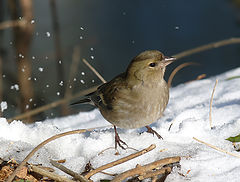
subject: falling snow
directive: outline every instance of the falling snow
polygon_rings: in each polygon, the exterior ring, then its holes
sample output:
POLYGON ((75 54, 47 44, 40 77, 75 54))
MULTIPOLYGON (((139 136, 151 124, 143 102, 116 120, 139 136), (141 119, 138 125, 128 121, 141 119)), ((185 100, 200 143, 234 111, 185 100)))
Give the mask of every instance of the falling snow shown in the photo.
POLYGON ((17 84, 15 84, 11 86, 10 89, 15 90, 13 89, 18 90, 19 90, 19 85, 17 84))
POLYGON ((46 36, 49 37, 51 36, 50 32, 46 32, 46 36))
POLYGON ((44 68, 40 67, 39 68, 38 70, 41 72, 43 72, 44 68))

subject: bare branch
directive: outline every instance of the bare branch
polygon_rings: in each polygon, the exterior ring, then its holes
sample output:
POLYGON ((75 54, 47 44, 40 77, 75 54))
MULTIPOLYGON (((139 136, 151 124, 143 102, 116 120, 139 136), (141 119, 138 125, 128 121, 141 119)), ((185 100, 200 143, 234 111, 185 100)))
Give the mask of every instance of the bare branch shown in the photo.
POLYGON ((107 164, 100 167, 96 169, 91 171, 87 174, 86 173, 85 178, 89 179, 92 176, 97 173, 101 171, 112 167, 120 164, 130 160, 146 153, 154 149, 156 146, 157 145, 153 144, 151 145, 147 148, 135 153, 120 159, 107 164))
POLYGON ((159 169, 155 171, 151 171, 146 173, 146 174, 143 175, 138 177, 139 180, 141 180, 153 177, 159 175, 163 174, 170 173, 172 169, 170 168, 172 167, 165 167, 160 169, 159 169))
POLYGON ((149 172, 154 169, 159 168, 167 164, 175 163, 180 161, 180 157, 169 157, 171 158, 167 158, 159 160, 149 164, 143 166, 137 165, 137 167, 133 169, 127 171, 121 174, 120 174, 113 179, 112 182, 115 182, 122 181, 128 177, 138 175, 144 175, 148 172, 149 172))
POLYGON ((106 83, 106 80, 98 73, 100 72, 97 72, 95 68, 88 63, 86 59, 81 60, 91 69, 100 80, 104 83, 106 83))
POLYGON ((76 179, 80 181, 81 182, 88 182, 90 181, 83 176, 69 169, 53 160, 50 160, 50 163, 55 167, 66 173, 76 179))
POLYGON ((30 170, 43 176, 45 176, 56 181, 61 182, 76 182, 72 180, 67 178, 68 177, 58 175, 58 174, 51 172, 49 172, 43 169, 33 165, 31 165, 30 168, 30 170))
POLYGON ((184 51, 174 55, 172 56, 178 59, 189 56, 193 54, 194 54, 205 51, 210 49, 217 48, 228 45, 233 44, 239 44, 240 42, 240 38, 236 37, 237 38, 231 38, 215 42, 204 45, 191 49, 184 51))

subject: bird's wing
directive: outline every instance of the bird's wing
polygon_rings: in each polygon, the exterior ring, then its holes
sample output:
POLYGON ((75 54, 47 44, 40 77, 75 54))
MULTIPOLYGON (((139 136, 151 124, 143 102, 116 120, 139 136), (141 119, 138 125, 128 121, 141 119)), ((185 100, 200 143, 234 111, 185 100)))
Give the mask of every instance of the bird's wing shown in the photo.
POLYGON ((93 93, 90 97, 91 99, 97 107, 101 107, 105 109, 111 110, 112 109, 112 105, 115 100, 115 97, 118 92, 125 87, 124 76, 124 74, 120 74, 120 75, 116 77, 112 80, 109 82, 104 84, 99 87, 98 87, 97 91, 93 93))

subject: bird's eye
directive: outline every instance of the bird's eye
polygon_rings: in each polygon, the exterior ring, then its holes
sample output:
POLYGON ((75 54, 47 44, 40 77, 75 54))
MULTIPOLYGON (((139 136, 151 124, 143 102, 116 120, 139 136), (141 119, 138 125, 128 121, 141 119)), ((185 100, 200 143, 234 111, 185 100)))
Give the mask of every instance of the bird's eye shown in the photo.
POLYGON ((156 65, 157 64, 153 62, 148 65, 151 67, 155 67, 156 65))

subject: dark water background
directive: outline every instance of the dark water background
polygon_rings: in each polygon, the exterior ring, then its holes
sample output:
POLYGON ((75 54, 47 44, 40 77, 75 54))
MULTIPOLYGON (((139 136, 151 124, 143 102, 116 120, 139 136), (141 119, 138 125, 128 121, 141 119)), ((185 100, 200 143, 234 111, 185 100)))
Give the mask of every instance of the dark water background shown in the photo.
MULTIPOLYGON (((123 0, 119 1, 101 0, 58 0, 56 1, 61 43, 60 45, 63 57, 61 62, 64 66, 63 77, 63 84, 59 84, 55 58, 54 33, 51 14, 50 3, 46 0, 34 0, 34 15, 35 27, 31 51, 30 55, 36 58, 32 60, 35 96, 33 101, 36 107, 55 101, 63 97, 63 95, 58 95, 58 90, 63 88, 67 85, 72 59, 73 49, 78 45, 81 51, 80 58, 85 58, 97 69, 106 80, 109 80, 118 74, 124 71, 132 58, 144 50, 155 49, 162 51, 166 55, 172 55, 188 49, 212 42, 233 37, 240 37, 240 9, 238 0, 201 0, 197 1, 189 0, 123 0), (38 69, 43 67, 43 72, 38 69)), ((174 79, 173 86, 194 79, 201 74, 207 74, 207 77, 221 73, 240 66, 240 45, 229 45, 216 49, 212 49, 180 60, 169 66, 166 75, 166 79, 173 69, 181 63, 190 61, 200 63, 200 66, 187 67, 179 72, 174 79)), ((17 84, 16 65, 16 56, 13 48, 12 39, 12 29, 2 31, 0 42, 1 54, 3 58, 3 100, 8 102, 8 109, 4 112, 4 116, 11 117, 19 113, 16 100, 19 96, 19 90, 11 89, 11 86, 17 84)), ((73 93, 83 90, 91 86, 101 83, 91 71, 80 61, 78 68, 78 72, 73 87, 73 93), (95 80, 94 84, 91 80, 95 80)), ((1 21, 10 19, 7 1, 3 1, 1 11, 1 21)), ((48 117, 62 116, 59 109, 54 109, 38 116, 38 120, 48 117)))

